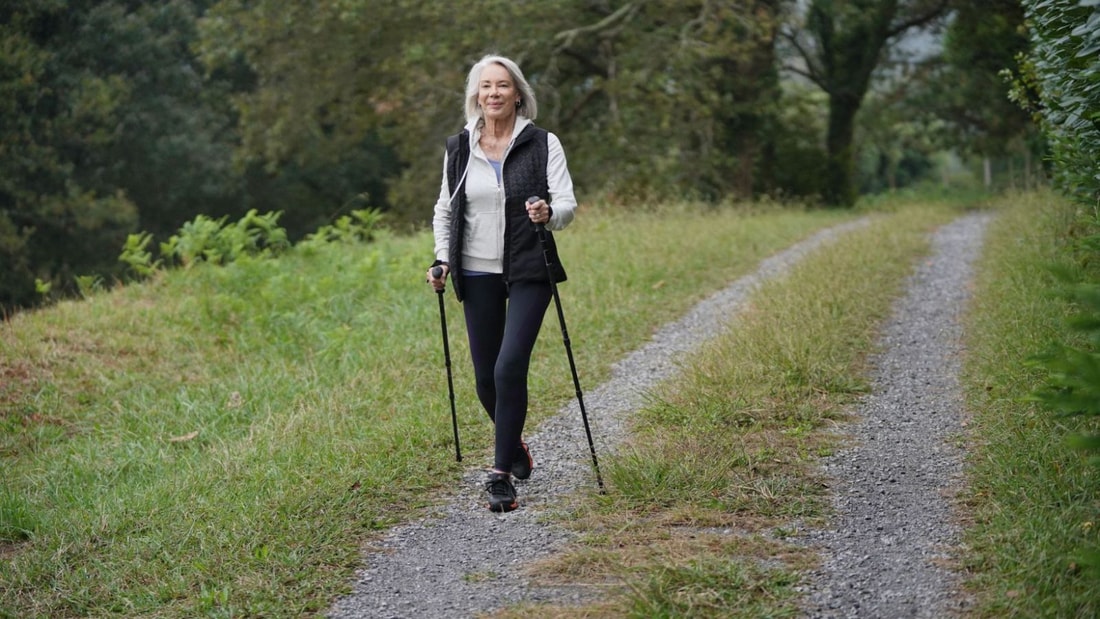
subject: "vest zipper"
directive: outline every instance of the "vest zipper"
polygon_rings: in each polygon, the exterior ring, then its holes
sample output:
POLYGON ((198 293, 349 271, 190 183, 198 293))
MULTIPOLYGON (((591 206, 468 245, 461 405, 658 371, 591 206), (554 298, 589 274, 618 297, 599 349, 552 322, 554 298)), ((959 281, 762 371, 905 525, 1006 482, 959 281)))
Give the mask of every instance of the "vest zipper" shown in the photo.
POLYGON ((504 219, 504 233, 502 253, 502 277, 506 290, 506 296, 510 296, 510 280, 509 276, 510 264, 509 255, 510 219, 506 210, 507 198, 505 190, 505 164, 509 153, 515 142, 516 136, 513 136, 509 143, 501 155, 501 177, 498 186, 498 198, 500 201, 501 212, 504 219))

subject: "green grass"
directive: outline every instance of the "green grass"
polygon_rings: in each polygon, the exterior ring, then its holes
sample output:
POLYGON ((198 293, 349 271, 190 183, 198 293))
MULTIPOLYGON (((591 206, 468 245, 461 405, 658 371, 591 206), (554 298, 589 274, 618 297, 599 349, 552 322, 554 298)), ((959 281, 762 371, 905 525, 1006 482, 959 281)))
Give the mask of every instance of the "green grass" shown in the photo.
MULTIPOLYGON (((436 299, 422 280, 431 244, 427 236, 385 236, 369 246, 334 246, 268 261, 244 260, 220 269, 203 266, 165 273, 152 281, 16 317, 0 329, 0 460, 0 616, 62 616, 119 614, 164 617, 219 616, 296 616, 321 613, 349 583, 363 543, 394 522, 414 517, 434 489, 458 482, 461 467, 454 461, 436 299)), ((757 261, 818 229, 853 215, 792 209, 709 210, 688 207, 636 212, 587 210, 557 239, 571 279, 561 290, 582 382, 594 386, 609 374, 610 364, 702 297, 755 268, 757 261)), ((486 461, 491 434, 487 418, 475 405, 460 307, 448 293, 447 302, 465 465, 486 461)), ((556 329, 546 328, 532 364, 532 423, 554 412, 574 393, 556 329)))
MULTIPOLYGON (((538 614, 547 616, 716 617, 781 617, 798 615, 795 586, 817 557, 808 549, 783 541, 794 529, 821 523, 828 512, 826 491, 813 465, 838 445, 834 429, 849 404, 867 389, 866 362, 880 327, 916 261, 928 251, 928 233, 960 213, 952 208, 912 205, 876 216, 868 227, 850 233, 804 260, 786 277, 768 283, 751 299, 750 310, 732 324, 730 330, 690 358, 681 375, 652 393, 652 403, 640 413, 631 441, 617 456, 606 458, 608 494, 581 500, 569 517, 581 536, 570 551, 532 568, 532 577, 553 582, 603 583, 608 590, 599 603, 578 609, 541 608, 538 614)), ((527 607, 517 610, 516 617, 531 612, 527 607)))
POLYGON ((1070 339, 1065 323, 1071 307, 1056 295, 1057 286, 1048 266, 1056 264, 1071 266, 1063 239, 1071 224, 1069 207, 1060 199, 1048 194, 1030 194, 1006 198, 1004 212, 991 228, 977 286, 974 306, 967 324, 969 354, 965 370, 969 404, 972 410, 969 507, 974 519, 966 538, 971 549, 965 559, 979 603, 974 615, 982 617, 1094 617, 1100 615, 1100 574, 1078 566, 1077 558, 1083 547, 1100 545, 1100 471, 1086 463, 1084 455, 1067 447, 1067 437, 1090 426, 1096 432, 1096 420, 1057 418, 1027 400, 1043 379, 1042 372, 1024 361, 1054 342, 1070 339))
MULTIPOLYGON (((225 268, 198 267, 15 318, 0 330, 0 616, 54 617, 117 614, 155 617, 319 615, 348 587, 363 544, 394 523, 415 517, 434 491, 458 482, 462 467, 488 464, 491 433, 487 418, 476 406, 460 310, 452 295, 446 297, 464 461, 455 464, 436 300, 422 280, 430 239, 384 235, 369 246, 334 246, 268 261, 245 260, 225 268)), ((686 363, 684 374, 655 392, 621 452, 601 458, 609 493, 580 497, 568 514, 581 533, 580 543, 533 572, 538 583, 578 582, 607 588, 600 603, 579 608, 518 607, 512 616, 791 616, 797 614, 795 584, 817 558, 785 537, 827 516, 826 492, 812 466, 838 445, 832 430, 867 384, 865 361, 904 278, 927 249, 926 234, 961 211, 911 200, 876 203, 874 224, 820 250, 786 277, 762 288, 734 327, 686 363)), ((1063 440, 1087 422, 1054 418, 1025 401, 1042 376, 1022 361, 1065 334, 1066 305, 1055 297, 1045 263, 1064 261, 1065 206, 1045 193, 998 199, 968 321, 965 384, 972 413, 968 545, 959 555, 978 601, 975 616, 1096 616, 1097 578, 1074 562, 1077 551, 1100 536, 1097 472, 1063 440)), ((629 212, 588 207, 558 241, 571 280, 560 289, 582 383, 593 387, 609 376, 611 364, 702 298, 756 268, 759 260, 826 226, 859 214, 762 207, 738 210, 665 205, 629 212)), ((532 424, 553 413, 574 395, 557 328, 544 328, 532 365, 532 424)))

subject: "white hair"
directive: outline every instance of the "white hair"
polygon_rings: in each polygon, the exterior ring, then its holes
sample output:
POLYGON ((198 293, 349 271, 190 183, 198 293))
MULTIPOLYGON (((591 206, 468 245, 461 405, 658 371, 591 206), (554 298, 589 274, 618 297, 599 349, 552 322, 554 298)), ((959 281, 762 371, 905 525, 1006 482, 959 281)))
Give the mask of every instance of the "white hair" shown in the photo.
POLYGON ((482 71, 490 64, 496 64, 505 68, 508 72, 520 95, 520 104, 517 108, 517 114, 535 120, 537 113, 537 102, 533 89, 524 77, 522 71, 514 61, 506 57, 498 55, 486 55, 473 65, 469 73, 466 84, 465 109, 465 116, 468 122, 482 117, 483 113, 478 104, 479 84, 482 71))

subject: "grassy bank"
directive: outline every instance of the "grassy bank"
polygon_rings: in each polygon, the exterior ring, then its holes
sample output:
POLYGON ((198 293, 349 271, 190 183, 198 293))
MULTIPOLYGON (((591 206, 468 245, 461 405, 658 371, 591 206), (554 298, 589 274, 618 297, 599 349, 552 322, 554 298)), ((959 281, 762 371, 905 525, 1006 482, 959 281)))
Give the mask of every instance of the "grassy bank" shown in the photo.
MULTIPOLYGON (((323 611, 358 566, 360 545, 392 522, 413 517, 429 491, 456 482, 461 468, 454 461, 435 297, 421 281, 431 242, 424 237, 383 237, 369 246, 334 246, 269 261, 244 260, 227 267, 168 272, 155 280, 17 317, 0 328, 0 585, 0 616, 67 616, 117 613, 159 617, 224 616, 295 616, 323 611)), ((752 270, 760 259, 849 214, 792 210, 707 211, 688 207, 656 213, 582 212, 576 224, 557 239, 571 280, 561 288, 580 371, 587 384, 597 384, 617 358, 711 291, 752 270)), ((447 295, 463 448, 470 467, 485 459, 490 431, 486 417, 476 409, 458 305, 447 295)), ((532 368, 533 422, 553 412, 573 394, 568 372, 561 371, 560 334, 545 328, 532 368)))
POLYGON ((1066 444, 1067 437, 1086 428, 1087 421, 1055 417, 1027 400, 1040 385, 1044 374, 1025 361, 1054 342, 1070 339, 1065 322, 1072 308, 1057 295, 1058 286, 1048 266, 1056 264, 1075 269, 1063 240, 1071 224, 1071 210, 1060 198, 1047 194, 1029 194, 1004 199, 1004 212, 991 228, 980 269, 973 308, 967 327, 969 351, 965 370, 969 404, 973 414, 969 507, 974 519, 967 538, 970 548, 965 565, 973 574, 971 585, 978 597, 977 617, 1094 617, 1100 615, 1100 574, 1082 569, 1077 563, 1077 554, 1086 544, 1100 544, 1100 472, 1066 444))
POLYGON ((794 586, 816 558, 811 551, 786 540, 797 528, 821 524, 828 511, 827 493, 814 467, 818 457, 836 448, 838 439, 832 430, 844 417, 845 407, 867 389, 866 361, 880 326, 916 260, 928 251, 928 233, 961 213, 956 209, 920 205, 880 214, 868 228, 847 234, 800 264, 788 277, 770 283, 753 296, 749 311, 733 322, 730 330, 691 358, 682 375, 655 392, 653 403, 641 412, 630 445, 607 462, 608 494, 580 501, 570 518, 581 539, 567 554, 531 568, 532 577, 543 583, 581 583, 606 587, 599 603, 583 608, 517 608, 513 616, 748 617, 796 616, 798 607, 794 586))

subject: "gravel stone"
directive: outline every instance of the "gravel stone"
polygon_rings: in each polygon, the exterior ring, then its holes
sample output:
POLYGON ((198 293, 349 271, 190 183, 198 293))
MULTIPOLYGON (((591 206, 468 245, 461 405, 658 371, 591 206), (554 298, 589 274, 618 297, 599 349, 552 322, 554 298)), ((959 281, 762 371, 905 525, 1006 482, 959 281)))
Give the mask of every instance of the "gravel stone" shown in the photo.
POLYGON ((975 213, 958 219, 934 233, 932 254, 909 279, 907 293, 897 302, 880 342, 881 352, 875 359, 872 391, 856 408, 855 421, 846 428, 852 445, 823 460, 823 470, 831 481, 836 514, 830 530, 808 532, 804 541, 818 546, 824 555, 823 568, 813 573, 804 589, 807 617, 914 618, 949 616, 965 609, 969 602, 959 591, 959 576, 949 568, 953 548, 958 546, 960 529, 953 512, 951 496, 963 485, 963 452, 958 443, 963 433, 964 410, 958 375, 962 351, 960 319, 969 297, 969 284, 991 214, 975 213))
MULTIPOLYGON (((915 378, 908 397, 874 406, 902 416, 910 433, 900 441, 895 434, 876 435, 860 442, 878 441, 883 451, 868 455, 839 455, 829 461, 827 472, 848 484, 839 489, 838 513, 846 515, 850 504, 853 519, 838 521, 837 531, 806 534, 828 554, 824 569, 806 589, 819 608, 813 616, 934 616, 908 613, 913 599, 919 609, 944 607, 952 581, 932 568, 922 570, 936 575, 915 579, 914 556, 930 561, 944 555, 940 545, 953 543, 947 500, 937 494, 958 471, 958 456, 945 441, 957 425, 958 404, 950 378, 957 349, 954 321, 965 294, 965 284, 985 220, 984 216, 965 218, 936 234, 936 256, 922 268, 911 286, 930 289, 908 297, 902 305, 930 308, 918 315, 899 314, 892 323, 886 347, 913 347, 914 361, 901 357, 884 367, 876 384, 903 381, 892 372, 915 378), (896 501, 897 487, 927 488, 909 503, 896 501), (901 329, 907 320, 920 321, 914 332, 901 329), (929 417, 939 434, 926 434, 929 417), (856 462, 850 474, 842 461, 856 462), (876 577, 893 566, 886 580, 876 577), (873 609, 865 615, 855 603, 873 609), (916 517, 902 518, 911 509, 916 517)), ((526 438, 536 463, 531 479, 516 482, 521 506, 514 513, 494 514, 485 507, 484 469, 467 470, 459 487, 440 496, 425 517, 394 528, 366 552, 351 594, 335 602, 327 614, 334 619, 429 617, 471 617, 520 602, 582 604, 600 593, 592 587, 539 587, 530 582, 522 570, 531 561, 549 556, 570 541, 572 534, 548 518, 570 493, 595 490, 596 482, 579 408, 575 399, 526 438)), ((723 331, 760 283, 780 275, 823 244, 870 222, 866 218, 824 230, 761 262, 758 269, 696 305, 680 319, 661 328, 647 344, 615 363, 610 380, 590 390, 580 376, 584 400, 598 456, 610 453, 624 440, 629 415, 646 404, 646 392, 678 373, 680 359, 723 331)), ((573 338, 574 355, 583 355, 583 336, 573 338)), ((870 424, 894 432, 898 423, 883 421, 870 424)))

